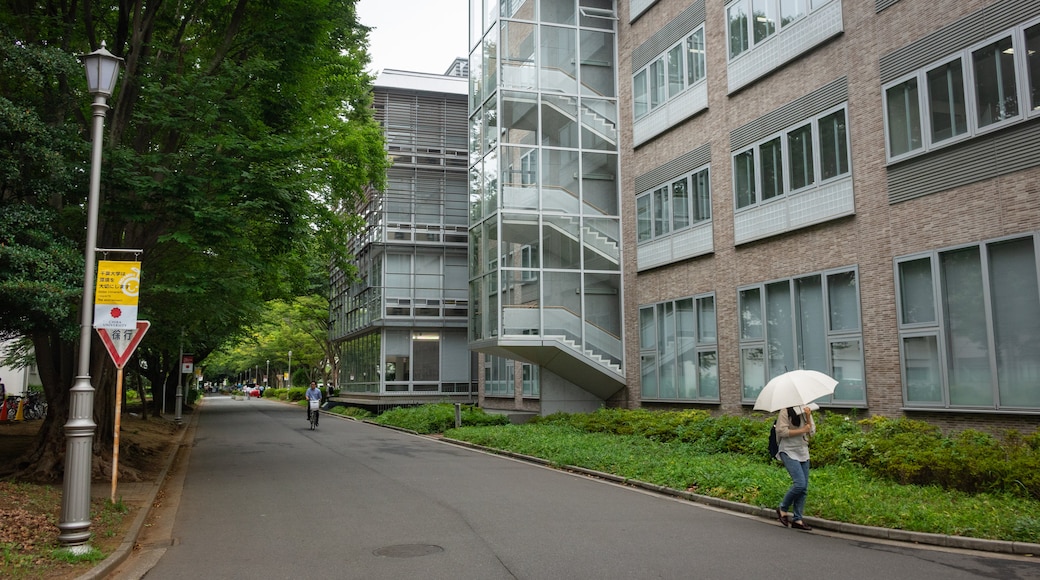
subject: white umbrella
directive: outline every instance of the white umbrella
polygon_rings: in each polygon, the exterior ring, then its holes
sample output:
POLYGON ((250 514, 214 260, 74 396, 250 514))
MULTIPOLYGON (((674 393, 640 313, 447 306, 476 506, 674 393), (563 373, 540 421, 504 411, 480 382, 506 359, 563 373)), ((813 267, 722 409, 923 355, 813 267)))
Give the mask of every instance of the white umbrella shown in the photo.
POLYGON ((770 380, 761 391, 754 406, 754 410, 777 411, 783 408, 804 406, 821 397, 833 394, 838 381, 827 375, 818 371, 801 369, 784 373, 770 380))

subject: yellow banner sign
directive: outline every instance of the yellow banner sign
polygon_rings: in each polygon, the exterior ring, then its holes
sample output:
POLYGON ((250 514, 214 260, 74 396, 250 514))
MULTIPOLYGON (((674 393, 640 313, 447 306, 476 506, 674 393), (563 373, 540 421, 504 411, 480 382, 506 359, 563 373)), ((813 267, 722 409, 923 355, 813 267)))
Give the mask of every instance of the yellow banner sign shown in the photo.
POLYGON ((98 264, 98 269, 95 293, 94 318, 94 328, 131 329, 136 328, 141 269, 138 261, 110 261, 100 260, 98 264))

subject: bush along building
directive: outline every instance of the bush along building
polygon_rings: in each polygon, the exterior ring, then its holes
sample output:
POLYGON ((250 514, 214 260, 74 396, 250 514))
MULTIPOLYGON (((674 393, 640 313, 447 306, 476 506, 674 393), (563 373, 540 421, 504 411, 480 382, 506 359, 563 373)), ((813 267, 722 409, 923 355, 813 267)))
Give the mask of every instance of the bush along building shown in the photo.
POLYGON ((480 400, 484 407, 542 413, 607 406, 702 409, 745 414, 768 379, 796 368, 818 369, 840 380, 833 396, 821 402, 826 409, 918 418, 946 425, 1033 429, 1040 418, 1040 0, 735 0, 728 2, 661 0, 470 0, 468 234, 468 342, 482 357, 480 400))

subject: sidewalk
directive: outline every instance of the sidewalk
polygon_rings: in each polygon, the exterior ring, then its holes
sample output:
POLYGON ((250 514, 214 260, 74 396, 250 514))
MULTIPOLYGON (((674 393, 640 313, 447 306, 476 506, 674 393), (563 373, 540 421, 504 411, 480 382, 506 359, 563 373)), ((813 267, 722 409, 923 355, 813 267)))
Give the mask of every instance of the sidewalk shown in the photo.
MULTIPOLYGON (((131 555, 143 529, 150 516, 169 473, 189 433, 193 434, 202 404, 201 399, 190 416, 185 416, 186 422, 178 431, 165 459, 164 467, 153 482, 144 482, 117 483, 117 495, 124 504, 138 508, 135 518, 119 547, 110 555, 89 571, 76 580, 93 580, 105 578, 116 569, 131 555)), ((111 498, 111 482, 100 483, 96 482, 91 484, 91 493, 94 498, 111 498)))

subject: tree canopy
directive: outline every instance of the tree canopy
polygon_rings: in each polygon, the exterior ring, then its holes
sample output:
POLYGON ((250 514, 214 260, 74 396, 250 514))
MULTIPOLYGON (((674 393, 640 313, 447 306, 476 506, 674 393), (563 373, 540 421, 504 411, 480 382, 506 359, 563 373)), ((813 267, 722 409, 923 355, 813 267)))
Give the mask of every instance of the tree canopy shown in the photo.
MULTIPOLYGON (((31 337, 51 410, 37 447, 21 466, 38 479, 55 479, 59 473, 59 445, 67 415, 67 390, 72 384, 82 280, 90 142, 90 101, 77 55, 99 48, 103 39, 111 52, 125 59, 106 121, 97 247, 141 249, 142 273, 139 317, 153 323, 139 351, 154 385, 176 374, 180 347, 200 359, 258 319, 268 300, 313 293, 315 265, 341 259, 346 237, 356 231, 358 219, 350 211, 368 186, 382 187, 387 163, 380 128, 371 116, 366 27, 358 23, 354 0, 299 0, 275 3, 240 0, 232 4, 207 0, 193 3, 62 1, 51 3, 5 2, 0 10, 0 139, 8 146, 0 150, 0 334, 31 337)), ((102 434, 112 411, 110 363, 96 339, 92 349, 91 377, 96 389, 95 416, 102 434)))

